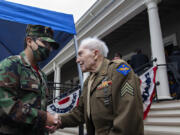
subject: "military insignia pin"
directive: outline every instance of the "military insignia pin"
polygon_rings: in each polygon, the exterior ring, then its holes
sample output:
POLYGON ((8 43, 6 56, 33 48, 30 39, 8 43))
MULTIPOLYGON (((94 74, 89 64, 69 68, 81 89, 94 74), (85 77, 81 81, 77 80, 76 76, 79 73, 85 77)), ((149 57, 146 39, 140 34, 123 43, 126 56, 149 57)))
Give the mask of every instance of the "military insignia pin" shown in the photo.
POLYGON ((99 90, 109 86, 110 85, 112 85, 112 81, 104 81, 96 88, 99 90))
POLYGON ((117 69, 117 71, 123 74, 124 75, 126 75, 131 71, 130 67, 125 64, 120 65, 117 69))

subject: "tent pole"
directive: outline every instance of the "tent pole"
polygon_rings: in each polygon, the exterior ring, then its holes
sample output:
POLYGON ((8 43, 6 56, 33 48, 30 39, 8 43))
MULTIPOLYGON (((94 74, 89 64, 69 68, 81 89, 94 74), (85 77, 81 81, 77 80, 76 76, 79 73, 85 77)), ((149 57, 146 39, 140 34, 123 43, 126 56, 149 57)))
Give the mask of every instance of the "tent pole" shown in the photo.
MULTIPOLYGON (((78 69, 79 77, 81 88, 81 93, 83 89, 83 78, 81 69, 79 64, 77 62, 78 69)), ((78 55, 78 49, 77 38, 75 34, 74 36, 74 42, 75 48, 76 58, 78 55)), ((84 127, 82 123, 80 126, 79 124, 79 135, 84 135, 84 127)))
MULTIPOLYGON (((79 79, 81 87, 81 91, 82 91, 83 85, 83 78, 81 69, 79 64, 77 64, 78 67, 79 79)), ((75 34, 74 36, 74 42, 75 48, 76 58, 78 55, 78 49, 77 38, 75 34)))

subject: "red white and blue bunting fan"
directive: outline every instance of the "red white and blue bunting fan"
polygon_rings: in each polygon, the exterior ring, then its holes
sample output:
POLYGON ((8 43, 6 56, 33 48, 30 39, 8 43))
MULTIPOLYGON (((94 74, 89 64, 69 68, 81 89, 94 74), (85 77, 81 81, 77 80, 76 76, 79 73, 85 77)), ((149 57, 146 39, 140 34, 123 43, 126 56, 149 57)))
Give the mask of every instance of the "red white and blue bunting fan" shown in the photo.
POLYGON ((47 110, 48 112, 53 113, 66 113, 73 109, 76 105, 77 106, 79 98, 79 90, 78 90, 74 92, 68 96, 67 96, 63 98, 58 101, 56 101, 56 102, 49 105, 48 104, 47 110))
POLYGON ((141 84, 141 93, 143 101, 144 116, 144 120, 147 116, 148 112, 149 112, 152 101, 155 94, 155 80, 157 68, 157 66, 151 68, 150 69, 140 76, 141 84))

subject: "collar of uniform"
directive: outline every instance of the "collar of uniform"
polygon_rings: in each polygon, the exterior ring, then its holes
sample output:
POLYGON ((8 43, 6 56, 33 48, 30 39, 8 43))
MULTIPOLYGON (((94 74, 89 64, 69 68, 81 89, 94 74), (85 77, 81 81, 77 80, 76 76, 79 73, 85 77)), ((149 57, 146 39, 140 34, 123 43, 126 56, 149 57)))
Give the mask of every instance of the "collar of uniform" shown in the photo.
POLYGON ((23 65, 30 67, 31 65, 28 59, 27 60, 27 56, 26 56, 24 51, 20 53, 21 61, 23 65))
POLYGON ((99 72, 101 67, 103 63, 103 61, 101 61, 97 67, 94 73, 95 73, 95 74, 99 72))
MULTIPOLYGON (((27 67, 31 68, 34 72, 35 70, 32 66, 27 58, 27 56, 26 56, 24 51, 20 53, 21 61, 21 63, 27 67)), ((38 70, 41 77, 42 79, 42 75, 44 79, 44 77, 43 73, 39 67, 37 68, 40 70, 38 70)))
POLYGON ((106 75, 107 73, 107 69, 109 68, 107 68, 109 63, 111 62, 107 59, 105 57, 98 71, 98 74, 102 75, 106 75))

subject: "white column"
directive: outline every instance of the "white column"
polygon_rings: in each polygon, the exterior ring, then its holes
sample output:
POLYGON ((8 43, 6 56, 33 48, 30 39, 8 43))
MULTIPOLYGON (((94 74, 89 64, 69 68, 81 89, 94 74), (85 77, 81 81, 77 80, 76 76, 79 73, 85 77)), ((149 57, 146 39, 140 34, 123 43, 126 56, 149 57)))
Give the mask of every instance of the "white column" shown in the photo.
MULTIPOLYGON (((159 17, 157 4, 157 0, 146 0, 146 5, 148 9, 149 22, 151 41, 152 59, 157 58, 157 64, 166 64, 165 58, 164 47, 163 43, 162 34, 161 30, 159 17)), ((156 82, 158 81, 161 84, 156 87, 157 89, 158 100, 159 99, 169 99, 171 98, 170 95, 168 82, 167 71, 166 66, 159 66, 157 71, 156 82)))
MULTIPOLYGON (((56 63, 54 61, 53 65, 54 75, 54 82, 56 82, 56 77, 57 79, 56 74, 57 76, 56 69, 56 63)), ((57 91, 53 90, 53 99, 56 97, 56 95, 55 97, 56 92, 57 91)), ((56 84, 53 85, 56 86, 56 84)), ((54 103, 54 100, 53 101, 54 103)))
MULTIPOLYGON (((53 64, 54 74, 54 82, 56 83, 60 83, 61 81, 61 67, 59 64, 57 67, 56 63, 53 64)), ((54 98, 60 95, 60 90, 59 89, 54 91, 53 92, 53 98, 54 98)), ((56 87, 60 87, 60 84, 56 84, 56 87)))
MULTIPOLYGON (((59 83, 61 82, 61 67, 59 66, 57 67, 56 68, 56 82, 59 83)), ((57 91, 56 89, 55 95, 56 97, 60 95, 60 89, 58 89, 57 91)), ((57 84, 57 87, 60 87, 60 84, 57 84)))

